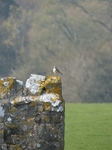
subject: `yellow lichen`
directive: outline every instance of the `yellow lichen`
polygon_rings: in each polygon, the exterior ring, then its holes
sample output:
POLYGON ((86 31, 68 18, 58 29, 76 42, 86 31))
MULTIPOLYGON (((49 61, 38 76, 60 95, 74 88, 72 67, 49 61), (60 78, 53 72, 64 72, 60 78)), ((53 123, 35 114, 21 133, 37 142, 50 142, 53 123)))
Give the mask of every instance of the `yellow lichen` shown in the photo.
POLYGON ((51 101, 55 103, 59 98, 59 96, 57 94, 54 98, 55 99, 51 99, 53 100, 51 101))
POLYGON ((50 121, 50 117, 46 117, 43 119, 47 122, 49 122, 50 121))
POLYGON ((16 150, 22 150, 22 147, 19 145, 10 145, 10 148, 16 150))
POLYGON ((40 110, 40 114, 43 110, 43 107, 41 105, 40 110))
POLYGON ((14 102, 15 105, 18 101, 18 99, 15 99, 14 102))
POLYGON ((2 98, 6 97, 4 96, 7 95, 10 90, 13 89, 14 82, 14 78, 10 77, 6 78, 2 79, 4 80, 0 80, 0 97, 2 98), (8 82, 7 86, 4 86, 5 81, 6 82, 8 82))
POLYGON ((60 98, 60 99, 64 106, 65 109, 65 101, 61 95, 60 98))
POLYGON ((18 136, 18 140, 20 140, 24 137, 23 136, 19 134, 18 136))
POLYGON ((22 118, 20 116, 16 116, 17 119, 22 118))
POLYGON ((31 130, 27 132, 26 137, 27 138, 31 135, 32 131, 31 133, 31 130))
POLYGON ((50 110, 50 103, 49 102, 45 102, 45 108, 46 110, 50 110))
POLYGON ((0 134, 4 134, 4 130, 0 130, 0 134))
POLYGON ((34 119, 30 117, 30 118, 27 119, 28 124, 34 119))
POLYGON ((14 113, 17 109, 18 108, 13 107, 10 111, 10 113, 14 113))
POLYGON ((60 76, 56 76, 56 81, 59 83, 61 83, 61 81, 59 77, 60 76))
POLYGON ((39 114, 37 113, 33 113, 33 116, 37 116, 39 114))
POLYGON ((30 105, 31 107, 35 106, 35 102, 33 100, 30 105))
POLYGON ((61 142, 61 138, 57 138, 59 142, 61 142))
POLYGON ((39 98, 38 100, 39 104, 41 102, 39 98))
POLYGON ((32 100, 35 101, 35 96, 32 96, 32 100))
POLYGON ((0 80, 0 92, 3 92, 4 89, 3 82, 4 81, 0 80))
POLYGON ((22 120, 20 120, 20 124, 23 125, 30 126, 30 124, 33 119, 32 117, 31 117, 26 120, 28 121, 22 120))
POLYGON ((45 83, 40 80, 39 81, 39 82, 39 83, 42 88, 44 84, 45 83))
POLYGON ((42 91, 44 87, 44 82, 40 80, 39 81, 39 91, 38 95, 41 95, 42 93, 42 91))
POLYGON ((20 123, 21 125, 25 123, 24 122, 23 120, 20 120, 20 123))
POLYGON ((46 125, 46 128, 49 129, 51 127, 48 125, 46 125))
POLYGON ((56 86, 55 87, 53 90, 53 93, 57 93, 57 94, 61 95, 61 91, 60 87, 56 86))
POLYGON ((40 96, 38 96, 38 102, 42 102, 40 100, 40 96))
POLYGON ((50 76, 45 82, 44 86, 46 90, 46 93, 57 93, 57 94, 61 95, 61 81, 59 77, 58 76, 56 77, 50 76))
POLYGON ((12 129, 14 128, 18 128, 18 126, 14 124, 8 124, 7 126, 12 129))

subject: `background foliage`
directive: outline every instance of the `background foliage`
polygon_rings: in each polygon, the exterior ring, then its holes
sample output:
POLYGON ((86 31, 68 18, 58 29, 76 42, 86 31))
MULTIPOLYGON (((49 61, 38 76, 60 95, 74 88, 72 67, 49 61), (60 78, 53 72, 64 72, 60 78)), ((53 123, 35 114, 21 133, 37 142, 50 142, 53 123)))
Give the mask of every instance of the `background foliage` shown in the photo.
POLYGON ((62 76, 63 90, 64 100, 71 102, 111 102, 112 92, 112 48, 112 4, 111 0, 97 0, 93 1, 85 0, 86 1, 80 0, 35 0, 7 0, 9 1, 0 0, 0 77, 7 76, 15 76, 20 79, 25 81, 28 76, 32 73, 42 74, 47 76, 52 75, 52 68, 55 64, 62 71, 64 75, 62 76))

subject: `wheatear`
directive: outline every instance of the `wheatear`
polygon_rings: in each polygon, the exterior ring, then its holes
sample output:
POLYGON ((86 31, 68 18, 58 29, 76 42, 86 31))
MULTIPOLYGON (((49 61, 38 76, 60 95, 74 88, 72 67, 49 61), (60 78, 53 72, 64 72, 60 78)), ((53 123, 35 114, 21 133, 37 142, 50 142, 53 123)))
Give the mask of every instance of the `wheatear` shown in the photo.
POLYGON ((63 74, 56 68, 58 67, 54 66, 53 69, 54 74, 58 75, 60 73, 62 76, 63 74))

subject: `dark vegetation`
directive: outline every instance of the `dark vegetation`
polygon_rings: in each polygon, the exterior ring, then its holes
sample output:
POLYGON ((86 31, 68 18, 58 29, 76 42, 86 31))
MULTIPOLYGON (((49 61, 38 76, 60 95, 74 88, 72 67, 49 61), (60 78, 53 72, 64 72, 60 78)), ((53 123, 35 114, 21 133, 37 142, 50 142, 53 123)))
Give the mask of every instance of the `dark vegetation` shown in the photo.
POLYGON ((52 75, 52 67, 56 64, 63 73, 62 79, 63 85, 63 93, 65 101, 74 102, 112 102, 112 34, 112 0, 103 0, 92 1, 84 0, 47 0, 46 1, 42 0, 7 0, 0 0, 0 77, 7 76, 14 76, 25 81, 28 76, 32 73, 42 74, 47 76, 52 75))

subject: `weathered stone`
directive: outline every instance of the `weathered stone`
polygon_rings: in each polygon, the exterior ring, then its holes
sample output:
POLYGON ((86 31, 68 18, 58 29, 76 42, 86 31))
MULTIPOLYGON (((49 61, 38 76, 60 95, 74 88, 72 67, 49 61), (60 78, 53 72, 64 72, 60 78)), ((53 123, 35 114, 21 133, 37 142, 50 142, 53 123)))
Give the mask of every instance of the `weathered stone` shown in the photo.
POLYGON ((30 78, 28 79, 27 80, 25 86, 25 94, 28 95, 36 95, 34 96, 41 95, 42 94, 42 90, 44 86, 45 78, 46 80, 45 76, 43 76, 35 74, 31 74, 30 78))
POLYGON ((63 146, 61 145, 57 142, 58 143, 54 142, 50 142, 52 143, 49 143, 50 148, 53 150, 61 150, 62 149, 63 150, 63 146))
MULTIPOLYGON (((4 110, 2 106, 1 106, 0 107, 0 122, 1 122, 4 115, 4 110)), ((0 105, 3 105, 2 104, 1 102, 0 105)))
POLYGON ((0 123, 3 122, 3 117, 0 116, 0 123))
POLYGON ((14 77, 9 77, 5 78, 1 78, 0 83, 0 97, 1 99, 8 98, 15 96, 21 95, 23 92, 23 82, 19 80, 15 80, 17 79, 14 77))
POLYGON ((50 116, 51 113, 47 111, 44 111, 41 115, 41 122, 48 123, 52 122, 51 121, 51 114, 50 116))
POLYGON ((11 150, 22 150, 22 146, 20 145, 9 145, 7 149, 8 150, 8 149, 11 150))
POLYGON ((37 141, 36 144, 35 150, 50 150, 49 143, 46 141, 48 140, 38 139, 38 143, 37 141))
POLYGON ((51 118, 50 118, 52 123, 60 123, 64 121, 63 119, 64 119, 63 113, 59 112, 61 113, 51 112, 51 118))
POLYGON ((4 142, 4 128, 3 123, 0 123, 0 144, 3 144, 4 142))
POLYGON ((62 94, 61 85, 61 81, 59 77, 57 76, 55 77, 51 76, 46 80, 44 85, 47 93, 55 93, 61 95, 62 94))
POLYGON ((0 144, 0 150, 7 150, 7 144, 0 144))
MULTIPOLYGON (((61 81, 59 77, 50 77, 46 80, 44 76, 36 75, 31 75, 31 76, 27 81, 25 87, 24 94, 23 91, 23 87, 22 82, 17 80, 14 78, 9 78, 9 84, 5 79, 5 83, 3 81, 0 85, 4 84, 6 88, 5 90, 9 88, 10 88, 11 93, 13 90, 13 97, 10 93, 10 99, 8 96, 4 96, 3 98, 7 97, 7 99, 1 99, 0 102, 2 113, 0 117, 0 133, 1 131, 0 138, 0 150, 55 150, 64 150, 64 118, 65 106, 64 101, 61 94, 62 89, 61 88, 61 81), (27 92, 27 94, 25 94, 25 89, 27 92), (10 82, 10 87, 9 85, 10 82)), ((1 96, 2 94, 3 96, 2 91, 1 89, 1 96)), ((1 88, 2 89, 2 85, 1 88)))

